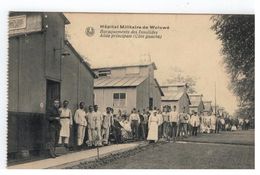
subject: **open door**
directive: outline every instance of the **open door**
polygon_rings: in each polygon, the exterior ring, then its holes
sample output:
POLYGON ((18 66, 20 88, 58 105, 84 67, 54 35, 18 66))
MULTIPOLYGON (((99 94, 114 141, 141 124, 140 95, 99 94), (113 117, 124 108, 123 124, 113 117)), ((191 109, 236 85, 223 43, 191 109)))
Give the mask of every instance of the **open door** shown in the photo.
POLYGON ((51 80, 47 80, 47 87, 46 102, 46 109, 49 109, 51 106, 52 108, 53 102, 55 99, 60 99, 60 82, 53 81, 51 80))

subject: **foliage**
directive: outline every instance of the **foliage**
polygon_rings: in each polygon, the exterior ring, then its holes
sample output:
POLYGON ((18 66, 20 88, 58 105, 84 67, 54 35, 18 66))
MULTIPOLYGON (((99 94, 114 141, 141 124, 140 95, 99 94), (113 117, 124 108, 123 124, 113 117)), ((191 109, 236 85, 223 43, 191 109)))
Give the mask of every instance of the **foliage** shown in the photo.
POLYGON ((170 73, 170 77, 166 80, 167 82, 167 84, 183 83, 187 83, 189 87, 188 89, 188 93, 196 93, 195 86, 196 86, 196 82, 197 78, 189 75, 186 75, 182 70, 177 67, 172 67, 171 70, 172 73, 170 73))
POLYGON ((222 53, 224 57, 224 64, 229 75, 231 80, 230 87, 236 96, 239 97, 241 111, 243 112, 247 111, 247 115, 254 115, 254 104, 255 88, 254 84, 255 78, 255 37, 255 22, 254 15, 216 15, 212 17, 213 25, 211 28, 214 30, 218 38, 218 39, 222 41, 222 53))

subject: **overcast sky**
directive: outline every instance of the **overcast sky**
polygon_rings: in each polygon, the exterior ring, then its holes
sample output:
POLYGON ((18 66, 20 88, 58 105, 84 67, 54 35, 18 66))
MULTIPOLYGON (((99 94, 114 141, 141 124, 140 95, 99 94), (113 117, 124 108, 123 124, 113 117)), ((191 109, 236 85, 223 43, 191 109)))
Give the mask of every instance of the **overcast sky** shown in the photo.
POLYGON ((197 92, 203 94, 203 100, 214 100, 214 87, 215 81, 217 86, 217 103, 224 107, 228 112, 233 113, 237 106, 236 98, 228 88, 229 78, 225 71, 222 61, 222 57, 220 53, 221 47, 221 43, 216 38, 216 36, 210 28, 212 24, 210 20, 211 15, 196 15, 136 14, 98 14, 76 13, 67 13, 65 14, 71 23, 66 27, 67 31, 70 36, 69 40, 80 54, 87 57, 92 67, 111 65, 118 65, 136 63, 150 55, 151 60, 155 63, 158 69, 155 73, 156 78, 160 83, 164 82, 172 71, 172 67, 177 67, 185 72, 185 74, 198 78, 196 88, 197 92), (162 34, 162 39, 143 39, 101 38, 99 35, 99 25, 149 25, 170 26, 169 30, 161 31, 158 33, 162 34), (90 37, 85 34, 85 29, 90 26, 95 29, 95 34, 90 37))

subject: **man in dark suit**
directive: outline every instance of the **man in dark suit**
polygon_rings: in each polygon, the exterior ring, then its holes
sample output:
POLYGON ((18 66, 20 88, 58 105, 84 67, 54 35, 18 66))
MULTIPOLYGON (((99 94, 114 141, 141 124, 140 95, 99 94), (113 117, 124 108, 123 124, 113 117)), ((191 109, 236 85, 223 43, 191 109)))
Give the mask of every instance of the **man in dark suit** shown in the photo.
POLYGON ((60 128, 61 130, 60 118, 60 114, 59 110, 60 104, 59 100, 55 100, 52 107, 51 108, 47 110, 47 118, 49 122, 49 151, 50 157, 54 158, 58 157, 57 156, 55 152, 55 147, 58 142, 59 138, 60 128))

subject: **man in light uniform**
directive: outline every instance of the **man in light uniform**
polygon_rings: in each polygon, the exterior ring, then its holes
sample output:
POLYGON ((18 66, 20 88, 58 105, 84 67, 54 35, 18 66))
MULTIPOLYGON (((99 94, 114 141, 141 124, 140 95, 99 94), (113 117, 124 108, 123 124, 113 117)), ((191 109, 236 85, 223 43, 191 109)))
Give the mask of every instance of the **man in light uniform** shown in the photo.
POLYGON ((113 119, 111 118, 113 118, 110 107, 107 107, 106 110, 107 111, 103 113, 102 118, 102 123, 101 127, 102 131, 101 133, 102 137, 102 141, 104 145, 108 145, 108 142, 110 130, 111 124, 113 121, 113 119))
POLYGON ((85 136, 86 127, 87 127, 86 113, 84 109, 85 104, 84 102, 80 102, 79 107, 79 109, 77 109, 74 116, 74 120, 77 125, 77 144, 80 148, 82 146, 85 136))
POLYGON ((188 114, 187 114, 185 109, 187 108, 183 107, 183 109, 182 113, 179 114, 180 122, 180 128, 179 133, 180 131, 180 136, 184 135, 182 136, 184 137, 188 137, 187 129, 189 120, 190 118, 188 114))
POLYGON ((176 110, 176 106, 173 106, 173 110, 171 111, 169 115, 169 119, 171 127, 171 134, 172 140, 176 141, 177 134, 178 134, 177 130, 179 123, 179 114, 176 110))
POLYGON ((139 137, 139 129, 140 119, 139 115, 136 110, 136 108, 134 108, 129 118, 130 123, 132 132, 132 135, 134 139, 138 139, 139 137))
POLYGON ((63 105, 63 107, 59 108, 60 116, 60 121, 61 127, 59 140, 59 144, 64 144, 65 147, 68 148, 69 139, 70 135, 70 128, 72 127, 73 123, 72 115, 71 111, 68 107, 69 102, 66 100, 64 100, 63 105))
POLYGON ((98 109, 98 105, 94 105, 94 116, 96 123, 95 122, 96 128, 95 128, 97 136, 95 141, 94 144, 96 146, 102 146, 102 141, 101 132, 102 118, 102 114, 98 109))
POLYGON ((95 133, 95 127, 96 127, 94 116, 93 107, 91 104, 88 108, 88 112, 86 116, 87 121, 88 135, 88 139, 87 144, 90 148, 91 147, 94 145, 93 141, 94 143, 95 133))

